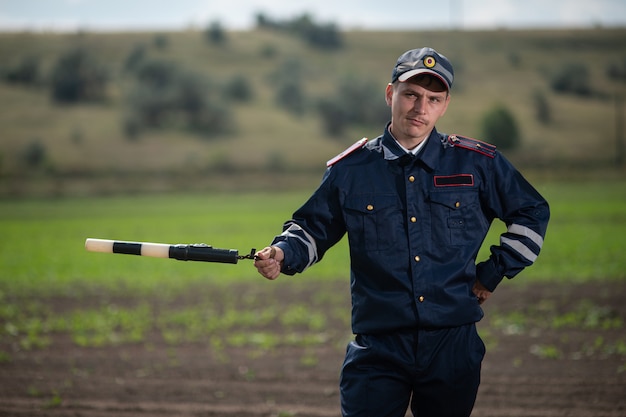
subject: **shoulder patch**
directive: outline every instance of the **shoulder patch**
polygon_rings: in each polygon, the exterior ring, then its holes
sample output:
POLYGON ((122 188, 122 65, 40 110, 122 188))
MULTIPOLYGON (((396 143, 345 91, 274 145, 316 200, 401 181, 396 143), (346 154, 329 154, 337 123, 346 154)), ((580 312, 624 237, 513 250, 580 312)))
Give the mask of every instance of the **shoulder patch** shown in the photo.
POLYGON ((368 140, 367 138, 362 138, 349 147, 339 154, 331 159, 327 161, 327 168, 333 165, 347 156, 359 149, 363 147, 368 140))
POLYGON ((474 151, 491 158, 495 157, 496 146, 482 141, 457 135, 449 135, 447 141, 450 146, 454 147, 458 147, 474 151))

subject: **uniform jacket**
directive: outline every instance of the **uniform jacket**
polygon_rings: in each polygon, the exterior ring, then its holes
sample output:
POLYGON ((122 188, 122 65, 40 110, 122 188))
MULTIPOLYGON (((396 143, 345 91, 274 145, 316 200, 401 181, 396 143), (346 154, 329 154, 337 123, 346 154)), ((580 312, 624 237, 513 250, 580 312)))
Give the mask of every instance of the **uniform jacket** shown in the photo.
POLYGON ((477 279, 492 292, 504 277, 511 278, 535 261, 543 243, 549 217, 549 208, 546 201, 492 145, 458 136, 440 134, 434 129, 418 156, 407 154, 397 143, 387 127, 382 135, 329 166, 318 189, 284 226, 283 233, 271 243, 282 248, 285 254, 282 272, 290 275, 301 272, 322 259, 326 251, 347 233, 351 262, 352 331, 356 334, 372 334, 406 330, 453 327, 478 321, 484 315, 471 288, 477 279), (489 258, 477 264, 476 257, 492 222, 496 217, 504 222, 508 228, 500 237, 499 245, 492 246, 489 258))

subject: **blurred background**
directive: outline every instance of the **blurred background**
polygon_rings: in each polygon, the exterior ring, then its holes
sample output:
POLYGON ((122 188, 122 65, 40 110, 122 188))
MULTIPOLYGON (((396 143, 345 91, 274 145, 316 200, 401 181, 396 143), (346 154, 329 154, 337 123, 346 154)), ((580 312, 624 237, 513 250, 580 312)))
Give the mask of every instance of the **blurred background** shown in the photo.
POLYGON ((317 184, 326 161, 359 138, 379 136, 390 114, 382 96, 396 58, 405 50, 430 45, 451 59, 456 71, 452 105, 437 129, 493 142, 527 174, 545 177, 622 177, 624 170, 624 96, 626 76, 626 3, 618 0, 589 3, 580 1, 450 0, 426 5, 402 0, 392 5, 371 1, 232 1, 228 3, 184 0, 173 3, 164 1, 30 0, 0 2, 0 196, 59 196, 198 189, 290 188, 317 184))
MULTIPOLYGON (((612 416, 626 409, 626 309, 626 161, 626 2, 622 0, 464 0, 383 2, 376 0, 203 0, 0 0, 0 414, 49 415, 225 415, 225 404, 238 416, 337 415, 336 375, 350 335, 349 254, 345 238, 300 278, 283 277, 274 285, 258 276, 250 261, 226 265, 85 252, 86 237, 166 243, 205 243, 246 253, 267 244, 320 181, 328 160, 362 137, 379 137, 390 116, 383 94, 398 56, 410 49, 430 45, 450 59, 456 70, 451 104, 437 129, 494 143, 551 203, 551 223, 537 264, 502 285, 488 303, 480 331, 492 354, 485 366, 486 385, 477 404, 479 416, 528 415, 612 416), (308 404, 314 412, 288 412, 295 403, 308 404)), ((506 226, 495 222, 476 261, 484 260, 506 226)))

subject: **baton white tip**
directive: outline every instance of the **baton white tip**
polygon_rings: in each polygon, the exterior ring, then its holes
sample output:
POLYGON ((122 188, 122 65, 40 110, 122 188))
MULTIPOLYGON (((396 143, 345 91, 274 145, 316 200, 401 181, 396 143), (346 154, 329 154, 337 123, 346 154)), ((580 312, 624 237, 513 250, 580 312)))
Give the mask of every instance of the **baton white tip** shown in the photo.
POLYGON ((85 248, 87 251, 98 252, 113 253, 113 242, 115 241, 102 239, 87 238, 85 242, 85 248))

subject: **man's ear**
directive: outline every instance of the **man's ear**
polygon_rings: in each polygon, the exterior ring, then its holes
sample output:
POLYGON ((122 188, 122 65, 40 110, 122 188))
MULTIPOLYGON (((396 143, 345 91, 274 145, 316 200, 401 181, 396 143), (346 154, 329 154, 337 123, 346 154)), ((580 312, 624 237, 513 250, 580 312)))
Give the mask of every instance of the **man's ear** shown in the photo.
POLYGON ((385 98, 387 105, 391 107, 391 105, 394 89, 393 85, 390 83, 389 83, 386 88, 385 93, 385 98))

